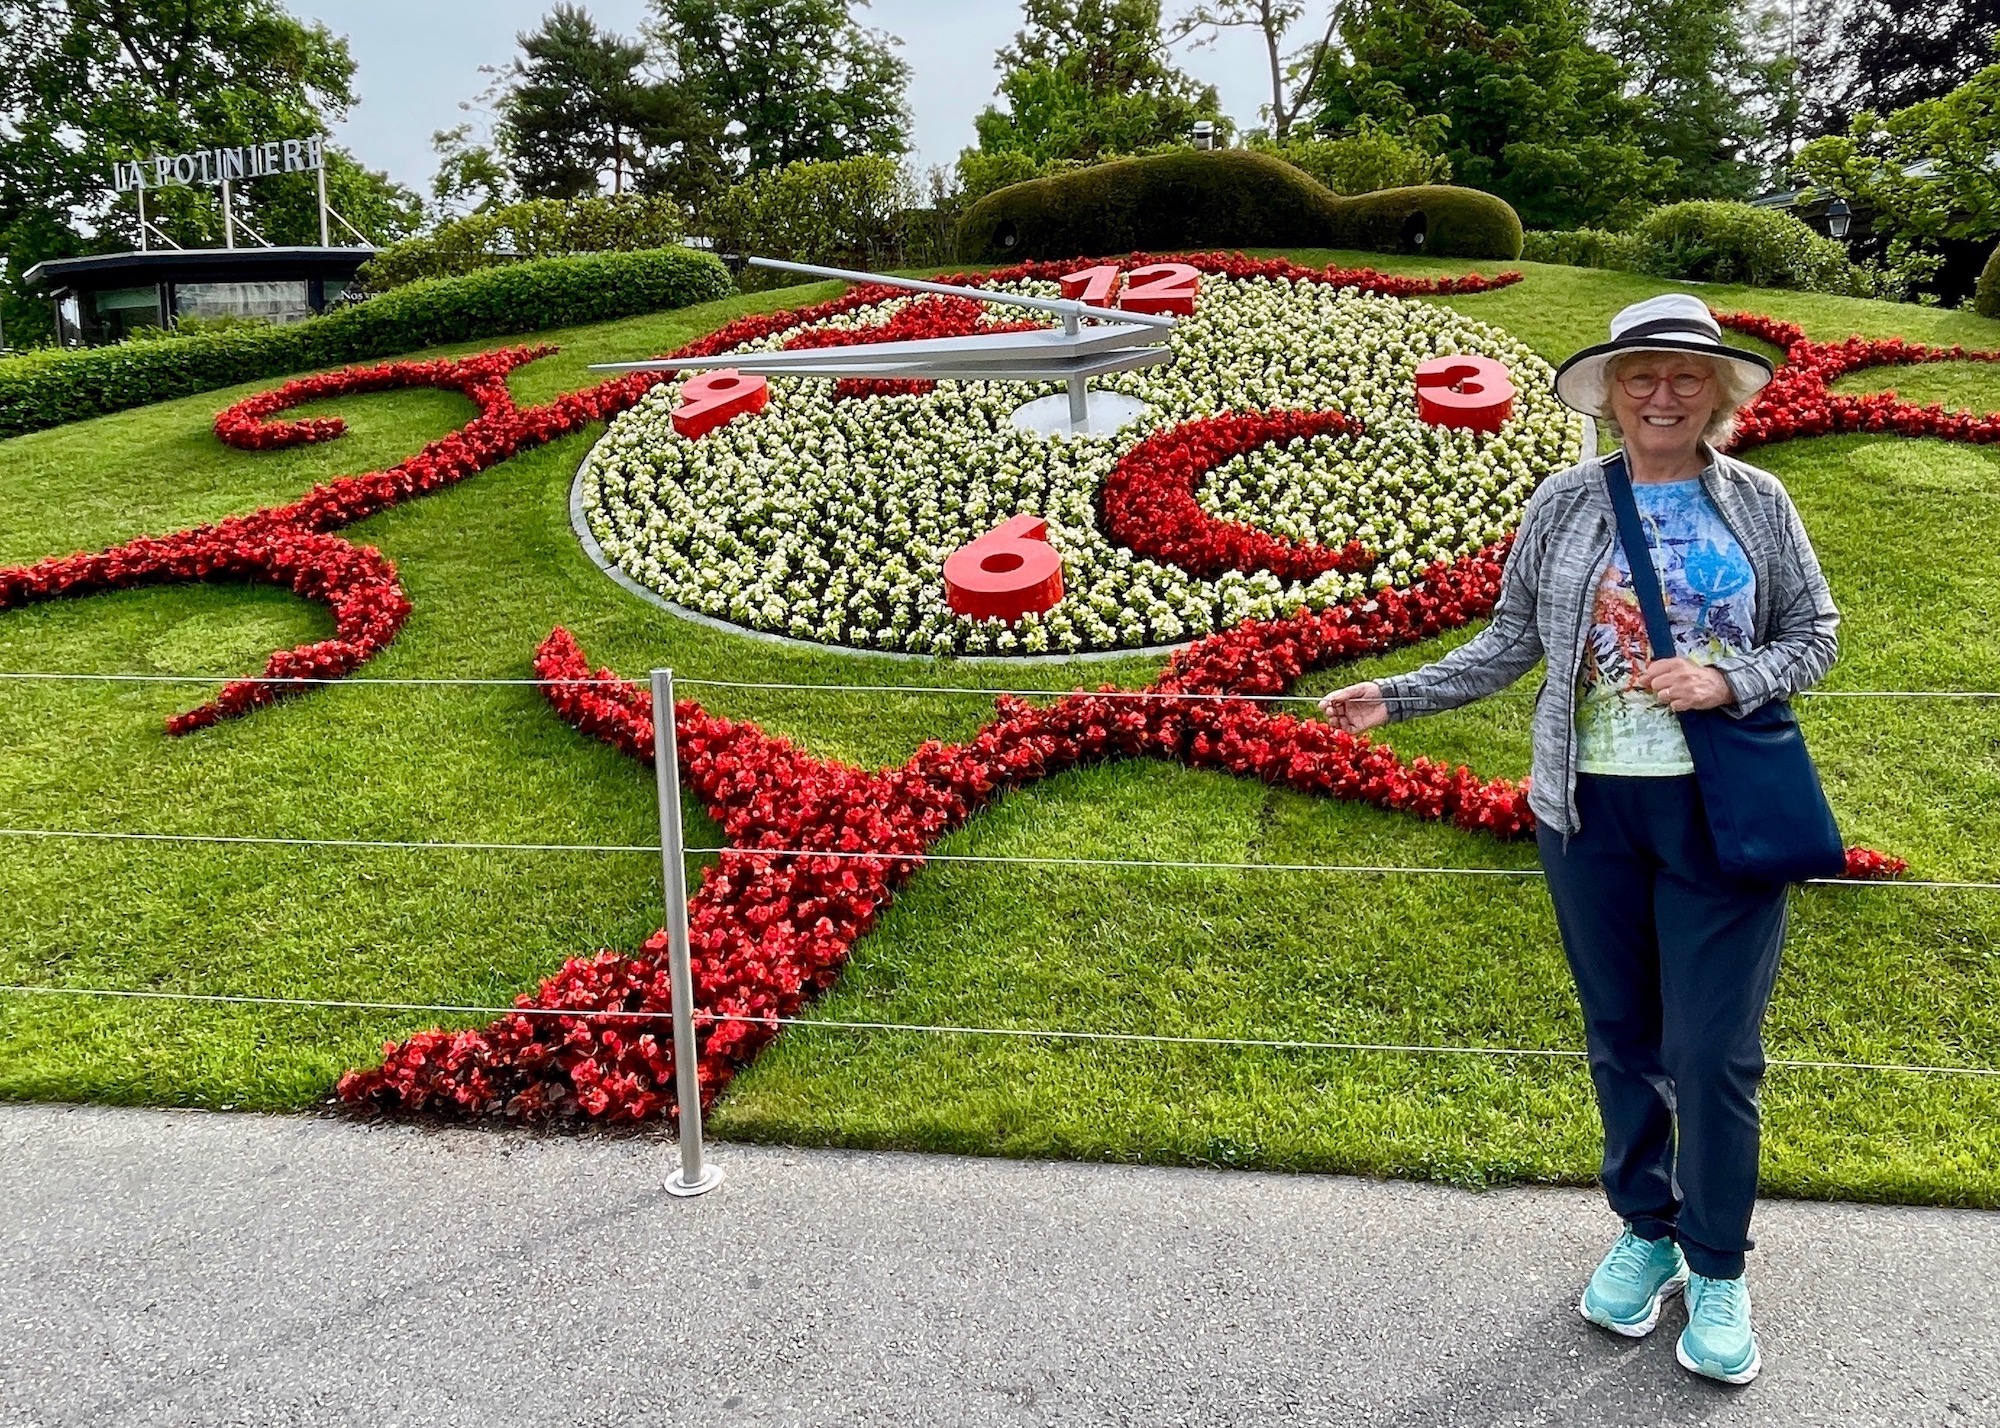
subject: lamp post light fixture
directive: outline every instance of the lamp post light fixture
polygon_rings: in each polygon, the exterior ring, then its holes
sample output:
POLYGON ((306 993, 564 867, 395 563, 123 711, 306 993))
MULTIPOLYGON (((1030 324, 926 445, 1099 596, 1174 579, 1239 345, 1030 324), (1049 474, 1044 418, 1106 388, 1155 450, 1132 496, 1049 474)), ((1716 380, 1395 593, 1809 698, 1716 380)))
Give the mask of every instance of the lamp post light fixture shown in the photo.
POLYGON ((1845 240, 1850 228, 1852 212, 1849 205, 1844 198, 1835 197, 1827 209, 1825 215, 1830 236, 1836 240, 1845 240))
POLYGON ((1212 121, 1206 119, 1196 120, 1192 127, 1193 146, 1199 150, 1212 150, 1215 146, 1215 127, 1212 121))

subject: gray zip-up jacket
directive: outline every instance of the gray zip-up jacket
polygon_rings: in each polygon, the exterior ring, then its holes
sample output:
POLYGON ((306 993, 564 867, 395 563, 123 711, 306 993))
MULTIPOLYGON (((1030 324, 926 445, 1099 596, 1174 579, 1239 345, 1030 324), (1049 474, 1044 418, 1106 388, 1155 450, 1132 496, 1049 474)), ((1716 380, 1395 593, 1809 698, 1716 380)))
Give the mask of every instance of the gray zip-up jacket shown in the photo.
MULTIPOLYGON (((1576 699, 1594 589, 1612 549, 1616 525, 1601 460, 1594 457, 1546 479, 1529 499, 1504 571, 1498 600, 1489 627, 1439 661, 1379 681, 1393 721, 1454 708, 1506 688, 1545 657, 1548 669, 1534 708, 1529 805, 1540 824, 1567 835, 1576 832, 1576 699)), ((1755 649, 1716 661, 1736 697, 1726 711, 1741 716, 1772 700, 1789 697, 1821 680, 1836 659, 1839 615, 1798 513, 1779 479, 1767 472, 1709 449, 1711 464, 1700 475, 1705 490, 1755 570, 1755 649)))

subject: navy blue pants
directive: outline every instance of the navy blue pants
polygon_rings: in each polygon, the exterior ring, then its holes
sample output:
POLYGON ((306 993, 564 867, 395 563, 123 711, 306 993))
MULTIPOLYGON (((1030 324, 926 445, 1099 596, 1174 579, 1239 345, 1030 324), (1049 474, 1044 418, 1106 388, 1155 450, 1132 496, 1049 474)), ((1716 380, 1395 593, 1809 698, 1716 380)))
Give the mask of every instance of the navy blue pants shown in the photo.
POLYGON ((1578 776, 1579 830, 1568 838, 1543 828, 1537 838, 1563 942, 1583 1009, 1590 1066, 1604 1127, 1603 1184, 1612 1209, 1643 1238, 1676 1237, 1695 1273, 1722 1278, 1741 1276, 1758 1181, 1760 1139, 1757 1091, 1765 1068, 1760 1028, 1777 972, 1787 910, 1785 888, 1745 888, 1720 873, 1694 778, 1578 776))

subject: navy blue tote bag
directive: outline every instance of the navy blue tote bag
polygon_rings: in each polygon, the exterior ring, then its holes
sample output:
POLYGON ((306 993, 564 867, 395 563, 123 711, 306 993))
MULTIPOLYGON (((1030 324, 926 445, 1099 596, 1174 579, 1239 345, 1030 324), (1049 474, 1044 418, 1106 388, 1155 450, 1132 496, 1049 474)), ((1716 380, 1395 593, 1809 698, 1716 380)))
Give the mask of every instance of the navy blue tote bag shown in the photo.
MULTIPOLYGON (((1747 883, 1773 884, 1841 876, 1846 866, 1844 844, 1789 701, 1774 700, 1739 718, 1720 709, 1683 711, 1679 716, 1719 863, 1725 874, 1747 883)), ((1605 462, 1605 473, 1623 547, 1655 659, 1676 654, 1659 582, 1621 452, 1605 462)))

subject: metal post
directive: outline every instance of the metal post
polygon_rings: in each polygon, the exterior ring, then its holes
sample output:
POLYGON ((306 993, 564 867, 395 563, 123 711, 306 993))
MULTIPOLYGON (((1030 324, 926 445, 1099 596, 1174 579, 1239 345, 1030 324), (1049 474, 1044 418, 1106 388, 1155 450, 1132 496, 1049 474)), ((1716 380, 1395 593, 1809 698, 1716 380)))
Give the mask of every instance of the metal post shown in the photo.
POLYGON ((716 1187, 723 1180, 720 1168, 703 1165, 701 1110, 695 1035, 682 823, 672 673, 670 669, 654 669, 651 678, 655 733, 656 784, 659 809, 674 1037, 680 1140, 680 1167, 666 1182, 668 1193, 683 1197, 700 1195, 716 1187))
POLYGON ((320 247, 324 248, 330 246, 328 207, 324 162, 322 157, 322 164, 316 171, 320 247))
POLYGON ((139 247, 141 252, 148 251, 148 221, 146 215, 143 180, 136 190, 139 225, 139 247))
POLYGON ((225 249, 235 248, 234 227, 230 182, 225 177, 221 182, 220 196, 225 232, 225 249))
MULTIPOLYGON (((1088 432, 1089 418, 1087 380, 1081 376, 1072 376, 1067 379, 1070 430, 1072 435, 1088 432)), ((1076 312, 1067 312, 1062 318, 1065 335, 1072 337, 1078 336, 1080 325, 1076 312)))

